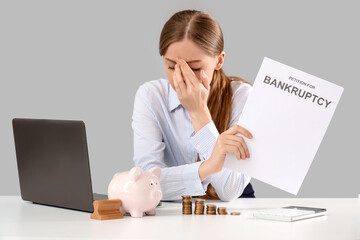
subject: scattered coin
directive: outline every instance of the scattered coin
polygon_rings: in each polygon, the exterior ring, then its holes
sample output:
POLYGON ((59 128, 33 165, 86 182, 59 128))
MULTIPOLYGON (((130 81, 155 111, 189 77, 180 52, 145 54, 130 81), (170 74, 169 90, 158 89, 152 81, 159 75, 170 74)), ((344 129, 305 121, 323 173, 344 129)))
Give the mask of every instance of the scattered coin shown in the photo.
POLYGON ((229 214, 234 215, 241 215, 241 213, 239 212, 232 212, 229 214))

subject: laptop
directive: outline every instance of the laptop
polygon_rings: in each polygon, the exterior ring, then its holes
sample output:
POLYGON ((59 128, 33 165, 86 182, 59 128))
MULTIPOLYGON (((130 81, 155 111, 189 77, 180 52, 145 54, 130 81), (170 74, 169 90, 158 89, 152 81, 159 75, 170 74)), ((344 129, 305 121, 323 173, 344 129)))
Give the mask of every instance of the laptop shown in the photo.
POLYGON ((93 200, 107 199, 107 195, 97 194, 93 194, 87 144, 85 126, 84 121, 69 120, 35 119, 15 118, 12 121, 17 162, 21 194, 23 200, 35 203, 77 210, 89 212, 93 212, 93 200))

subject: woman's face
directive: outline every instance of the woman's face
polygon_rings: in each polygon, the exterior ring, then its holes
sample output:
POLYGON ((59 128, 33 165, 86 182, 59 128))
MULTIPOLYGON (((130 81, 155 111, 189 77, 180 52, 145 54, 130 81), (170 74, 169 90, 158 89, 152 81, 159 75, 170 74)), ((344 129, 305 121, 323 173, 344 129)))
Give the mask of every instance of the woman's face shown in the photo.
POLYGON ((178 57, 186 61, 199 80, 200 78, 200 70, 204 70, 209 79, 211 84, 214 70, 219 70, 224 62, 225 52, 223 51, 216 57, 209 56, 199 47, 191 40, 186 39, 182 41, 170 44, 163 58, 165 70, 168 79, 174 90, 173 77, 174 70, 176 63, 176 58, 178 57))

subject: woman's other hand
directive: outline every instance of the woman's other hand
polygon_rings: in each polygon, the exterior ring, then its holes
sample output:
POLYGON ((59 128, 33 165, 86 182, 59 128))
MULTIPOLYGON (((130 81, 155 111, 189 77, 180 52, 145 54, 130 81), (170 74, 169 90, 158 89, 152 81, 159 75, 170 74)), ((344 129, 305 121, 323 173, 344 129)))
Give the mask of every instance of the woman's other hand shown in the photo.
POLYGON ((230 128, 219 135, 218 137, 212 153, 210 157, 200 165, 199 171, 199 175, 201 180, 202 181, 211 175, 222 170, 224 163, 225 158, 227 153, 234 153, 236 157, 240 160, 240 159, 244 160, 250 157, 250 154, 247 146, 245 142, 244 137, 251 139, 253 138, 252 134, 246 129, 236 124, 230 128))

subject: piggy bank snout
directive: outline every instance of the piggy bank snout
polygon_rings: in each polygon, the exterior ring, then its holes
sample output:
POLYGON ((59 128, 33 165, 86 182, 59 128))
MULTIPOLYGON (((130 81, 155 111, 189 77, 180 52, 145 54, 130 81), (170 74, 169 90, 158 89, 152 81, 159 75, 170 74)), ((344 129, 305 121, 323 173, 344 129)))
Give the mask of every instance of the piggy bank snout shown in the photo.
POLYGON ((153 192, 152 197, 154 201, 160 201, 162 198, 162 194, 161 190, 157 190, 153 192))

